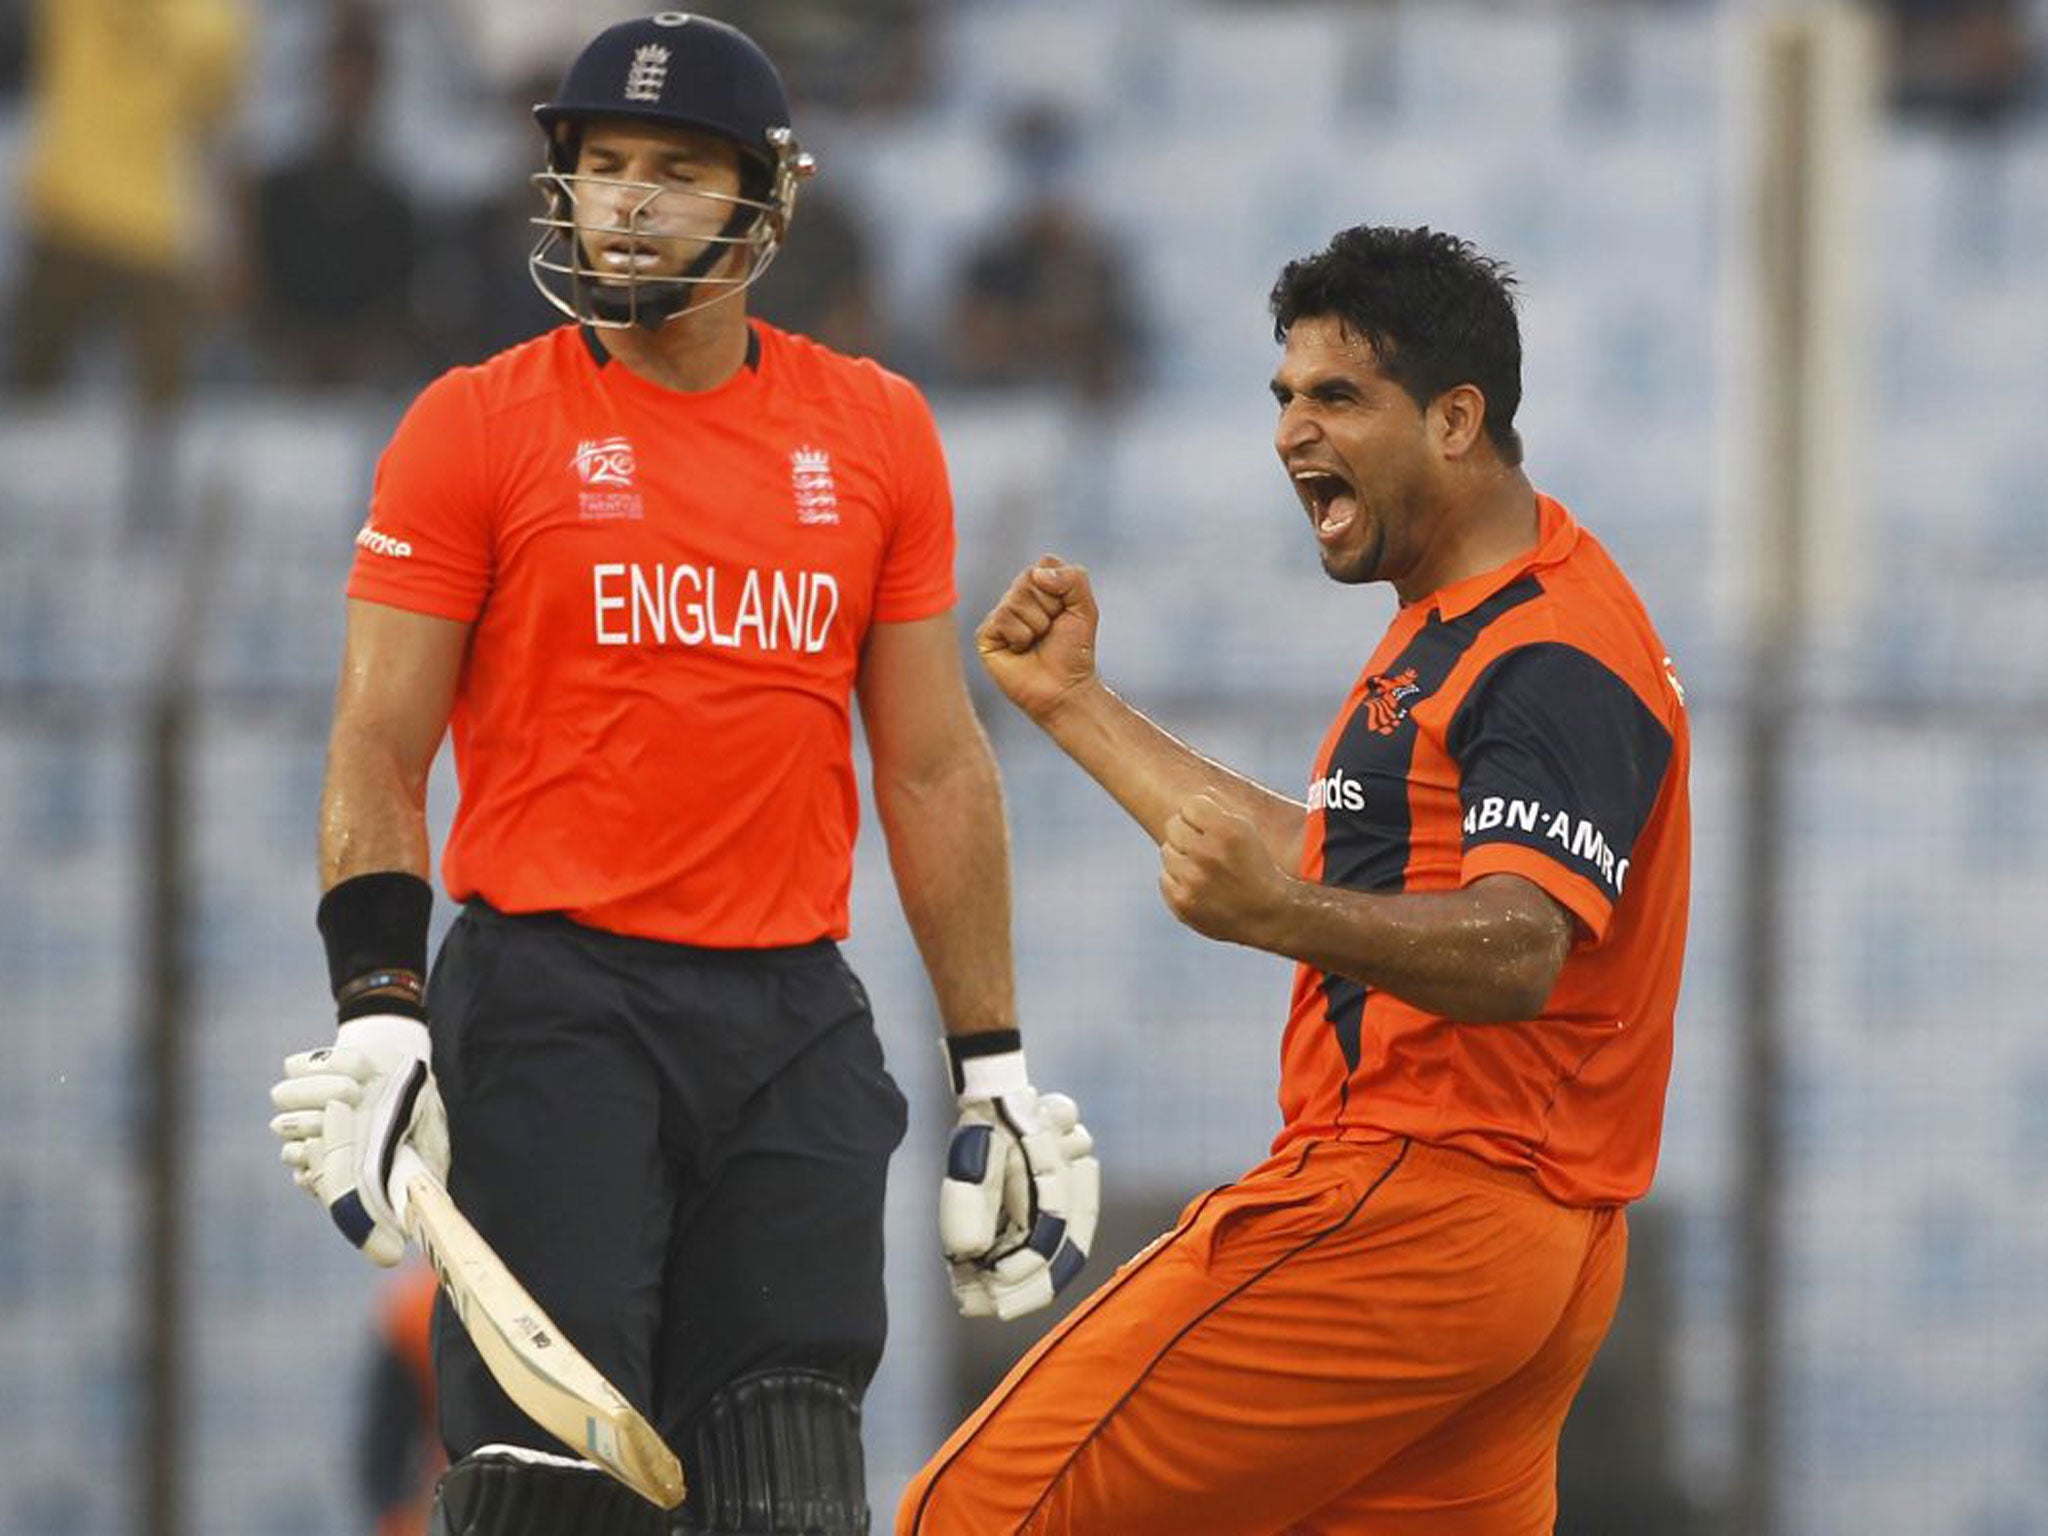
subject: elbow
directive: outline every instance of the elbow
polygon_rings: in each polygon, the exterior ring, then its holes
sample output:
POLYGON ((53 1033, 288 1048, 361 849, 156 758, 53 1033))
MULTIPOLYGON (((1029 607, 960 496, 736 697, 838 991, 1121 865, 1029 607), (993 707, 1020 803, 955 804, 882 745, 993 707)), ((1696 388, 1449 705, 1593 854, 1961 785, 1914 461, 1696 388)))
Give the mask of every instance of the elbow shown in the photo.
POLYGON ((954 802, 1001 801, 1001 784, 991 753, 969 746, 944 759, 926 761, 913 768, 876 763, 872 778, 872 790, 878 815, 886 826, 938 813, 954 802))
POLYGON ((1474 1023, 1512 1023, 1539 1017, 1555 989, 1569 945, 1569 930, 1558 937, 1528 946, 1497 970, 1467 1015, 1474 1023))
POLYGON ((1512 876, 1483 886, 1487 898, 1498 903, 1489 921, 1479 926, 1477 954, 1482 962, 1473 967, 1473 1008, 1466 1016, 1476 1022, 1518 1022, 1539 1017, 1551 999, 1575 935, 1574 920, 1562 906, 1512 876))
POLYGON ((1546 979, 1520 976, 1505 979, 1492 990, 1487 1000, 1487 1009, 1474 1022, 1506 1023, 1530 1020, 1540 1015, 1554 987, 1555 973, 1551 973, 1546 979))

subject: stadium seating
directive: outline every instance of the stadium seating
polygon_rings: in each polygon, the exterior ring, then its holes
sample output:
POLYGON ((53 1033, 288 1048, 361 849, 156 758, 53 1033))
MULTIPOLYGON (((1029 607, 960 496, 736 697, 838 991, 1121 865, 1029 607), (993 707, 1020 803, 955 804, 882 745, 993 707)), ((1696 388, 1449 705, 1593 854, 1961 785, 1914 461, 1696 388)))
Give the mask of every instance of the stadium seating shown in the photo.
MULTIPOLYGON (((937 397, 960 505, 962 617, 972 624, 1018 566, 1051 547, 1095 570, 1110 681, 1204 750, 1288 789, 1389 610, 1387 596, 1326 583, 1271 447, 1269 286, 1277 266, 1348 222, 1428 222, 1473 235, 1522 273, 1530 391, 1522 418, 1534 478, 1570 502, 1634 573, 1694 694, 1698 883, 1658 1211, 1671 1228, 1673 1474, 1702 1508, 1727 1497, 1735 1433, 1732 1239, 1741 1126, 1743 747, 1750 659, 1727 596, 1754 560, 1729 534, 1731 373, 1746 337, 1731 263, 1727 12, 1715 7, 1371 6, 976 1, 947 9, 932 105, 892 119, 826 124, 827 174, 867 212, 887 311, 930 339, 950 262, 1009 198, 998 109, 1055 98, 1084 128, 1087 196, 1130 260, 1149 339, 1145 389, 1114 415, 1049 395, 937 397)), ((2048 880, 2048 741, 2040 729, 2048 583, 2048 369, 2048 127, 2034 120, 1984 141, 1887 126, 1868 167, 1869 402, 1854 507, 1864 603, 1782 664, 1803 704, 1786 751, 1782 959, 1788 980, 1784 1475, 1788 1533, 2048 1530, 2048 1316, 2038 1303, 2048 1229, 2029 1219, 2048 1180, 2048 1060, 2035 963, 2048 880)), ((361 1357, 346 1325, 305 1340, 303 1317, 366 1318, 365 1273, 275 1168, 263 1097, 279 1056, 320 1030, 321 974, 309 916, 321 734, 341 633, 337 587, 394 401, 207 393, 161 459, 137 458, 116 405, 92 392, 0 420, 0 867, 34 873, 0 883, 0 1019, 19 1066, 0 1078, 0 1350, 40 1392, 0 1396, 0 1531, 98 1536, 135 1530, 126 1489, 81 1469, 75 1446, 131 1435, 137 1215, 126 1162, 140 1083, 134 1051, 147 747, 136 712, 160 680, 185 530, 219 517, 200 624, 187 886, 201 1029, 190 1041, 193 1521, 210 1536, 356 1531, 333 1415, 303 1403, 316 1374, 346 1395, 361 1357)), ((1274 1128, 1274 1050, 1288 967, 1193 939, 1164 912, 1145 838, 1018 719, 983 701, 1008 777, 1024 1007, 1040 1077, 1077 1094, 1102 1144, 1111 1199, 1157 1208, 1256 1159, 1274 1128)), ((929 995, 898 918, 871 813, 856 882, 854 950, 915 1113, 891 1201, 896 1340, 871 1399, 871 1479, 879 1512, 943 1431, 931 1405, 947 1362, 928 1198, 942 1125, 929 995)), ((427 128, 461 114, 409 68, 402 121, 427 128)), ((501 170, 474 133, 460 167, 501 170)), ((19 152, 19 127, 0 123, 0 162, 19 152)))

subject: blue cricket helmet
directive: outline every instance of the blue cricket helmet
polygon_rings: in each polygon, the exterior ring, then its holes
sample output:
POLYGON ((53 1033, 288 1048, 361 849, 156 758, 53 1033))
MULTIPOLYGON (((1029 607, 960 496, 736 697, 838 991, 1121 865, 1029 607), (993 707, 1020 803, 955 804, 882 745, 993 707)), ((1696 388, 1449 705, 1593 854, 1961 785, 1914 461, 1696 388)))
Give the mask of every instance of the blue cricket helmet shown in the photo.
POLYGON ((772 260, 786 234, 800 182, 815 171, 815 161, 796 141, 784 83, 768 55, 736 26, 687 12, 666 11, 613 25, 597 35, 573 61, 553 98, 533 110, 547 140, 547 169, 535 178, 549 202, 548 216, 534 221, 544 232, 528 260, 535 281, 549 301, 577 320, 598 325, 657 325, 691 305, 694 286, 717 287, 728 297, 751 284, 772 260), (575 237, 573 184, 583 124, 597 118, 638 121, 708 132, 730 141, 741 151, 742 184, 726 228, 683 277, 599 281, 584 263, 575 237), (745 245, 750 258, 738 279, 708 276, 726 248, 745 245))
POLYGON ((781 75, 763 50, 739 29, 723 22, 677 10, 611 25, 588 44, 570 66, 552 100, 535 106, 534 115, 550 139, 551 160, 563 144, 562 126, 570 128, 567 147, 573 155, 573 128, 591 116, 633 119, 704 130, 729 139, 772 172, 781 154, 774 130, 791 133, 791 113, 781 75))

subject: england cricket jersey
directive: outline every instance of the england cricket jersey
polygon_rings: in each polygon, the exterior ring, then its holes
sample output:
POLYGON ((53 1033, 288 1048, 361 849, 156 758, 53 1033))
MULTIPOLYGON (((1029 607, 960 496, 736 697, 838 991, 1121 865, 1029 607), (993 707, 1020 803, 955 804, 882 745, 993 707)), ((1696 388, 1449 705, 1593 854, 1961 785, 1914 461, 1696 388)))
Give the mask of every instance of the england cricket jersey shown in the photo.
POLYGON ((748 364, 719 386, 696 394, 663 389, 610 358, 587 332, 568 326, 435 381, 412 406, 383 457, 348 587, 349 596, 473 625, 451 726, 461 793, 442 867, 448 893, 512 912, 557 911, 603 930, 707 946, 756 947, 843 936, 859 802, 851 754, 850 698, 869 626, 933 617, 954 603, 951 499, 935 426, 917 389, 884 369, 755 322, 748 364))

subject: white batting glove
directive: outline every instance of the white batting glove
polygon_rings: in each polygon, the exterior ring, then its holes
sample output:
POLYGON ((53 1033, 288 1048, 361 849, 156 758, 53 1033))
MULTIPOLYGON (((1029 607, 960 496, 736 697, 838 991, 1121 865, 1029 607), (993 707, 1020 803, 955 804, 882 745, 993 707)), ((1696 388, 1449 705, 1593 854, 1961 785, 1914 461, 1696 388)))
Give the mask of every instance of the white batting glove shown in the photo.
POLYGON ((399 1146, 410 1145, 438 1178, 446 1178, 449 1156, 445 1111, 431 1074, 429 1030, 418 1019, 396 1014, 368 1014, 341 1023, 333 1046, 294 1054, 285 1061, 285 1077, 271 1089, 272 1104, 280 1111, 269 1124, 284 1143, 281 1155, 297 1183, 325 1205, 338 1228, 375 1263, 389 1268, 401 1259, 405 1244, 401 1198, 394 1198, 390 1174, 399 1146))
POLYGON ((992 1315, 1005 1320, 1047 1306, 1081 1271, 1094 1238, 1100 1203, 1100 1173, 1090 1134, 1080 1122, 1075 1102, 1064 1094, 1040 1094, 1030 1085, 1022 1048, 963 1058, 954 1039, 946 1041, 960 1107, 938 1201, 940 1233, 956 1303, 964 1317, 992 1315))

